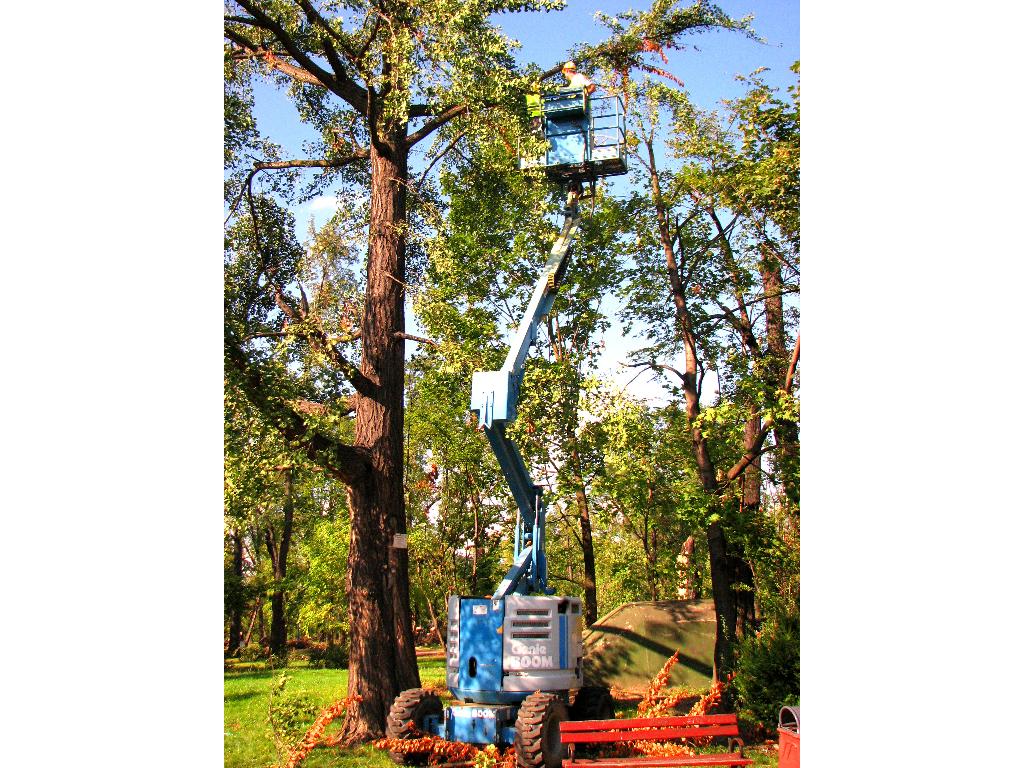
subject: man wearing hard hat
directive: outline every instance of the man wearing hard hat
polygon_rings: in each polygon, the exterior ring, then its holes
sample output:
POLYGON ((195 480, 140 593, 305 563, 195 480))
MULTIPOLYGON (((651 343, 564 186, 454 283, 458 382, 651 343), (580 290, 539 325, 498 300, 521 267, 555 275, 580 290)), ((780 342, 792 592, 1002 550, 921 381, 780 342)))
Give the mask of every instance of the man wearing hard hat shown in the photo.
POLYGON ((576 88, 585 89, 588 94, 592 94, 596 89, 597 86, 585 75, 577 71, 574 61, 567 61, 562 68, 562 73, 568 81, 568 88, 576 88))

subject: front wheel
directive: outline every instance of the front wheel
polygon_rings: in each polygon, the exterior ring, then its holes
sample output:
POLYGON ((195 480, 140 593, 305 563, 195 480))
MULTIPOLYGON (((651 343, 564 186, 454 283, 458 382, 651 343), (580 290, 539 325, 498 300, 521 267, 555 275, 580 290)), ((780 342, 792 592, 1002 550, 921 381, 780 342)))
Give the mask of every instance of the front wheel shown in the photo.
MULTIPOLYGON (((393 703, 387 719, 386 738, 403 740, 415 738, 423 731, 425 720, 428 715, 442 715, 443 709, 440 700, 437 695, 424 689, 410 689, 401 693, 393 703)), ((391 758, 400 764, 414 764, 422 761, 423 756, 408 753, 390 752, 391 758)))
POLYGON ((562 700, 555 694, 536 692, 527 697, 520 708, 515 727, 515 751, 519 768, 559 768, 562 762, 564 751, 561 741, 559 723, 568 720, 568 713, 562 700))

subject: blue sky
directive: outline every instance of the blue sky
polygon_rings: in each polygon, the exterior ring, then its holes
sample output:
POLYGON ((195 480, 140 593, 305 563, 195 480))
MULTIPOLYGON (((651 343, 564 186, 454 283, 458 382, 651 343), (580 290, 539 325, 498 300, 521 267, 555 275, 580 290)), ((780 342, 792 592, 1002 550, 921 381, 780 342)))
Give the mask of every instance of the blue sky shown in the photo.
MULTIPOLYGON (((727 14, 736 18, 754 14, 753 28, 768 44, 759 44, 735 33, 712 32, 685 38, 687 49, 667 52, 670 64, 666 68, 684 81, 696 103, 705 108, 711 107, 722 99, 738 95, 741 91, 734 78, 736 74, 746 74, 759 67, 769 66, 777 79, 767 78, 773 84, 788 84, 787 69, 799 56, 799 3, 795 0, 731 0, 717 3, 727 14)), ((546 14, 537 12, 495 15, 494 20, 507 34, 523 43, 518 58, 523 63, 533 61, 547 68, 563 60, 566 51, 578 42, 595 43, 607 37, 607 30, 594 21, 594 13, 618 14, 631 8, 642 9, 644 4, 617 0, 597 1, 569 0, 564 11, 546 14)))

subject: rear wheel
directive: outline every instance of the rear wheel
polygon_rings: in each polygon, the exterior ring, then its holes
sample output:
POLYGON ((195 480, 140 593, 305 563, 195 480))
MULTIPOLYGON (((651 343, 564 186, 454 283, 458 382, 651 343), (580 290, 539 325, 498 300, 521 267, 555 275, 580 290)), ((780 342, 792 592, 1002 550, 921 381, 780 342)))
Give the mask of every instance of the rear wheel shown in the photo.
MULTIPOLYGON (((428 715, 441 715, 443 710, 440 700, 436 694, 423 689, 410 689, 401 693, 393 703, 387 719, 386 736, 390 739, 414 739, 423 731, 425 720, 428 715)), ((424 762, 424 755, 390 752, 392 759, 401 764, 415 764, 424 762)))
POLYGON ((558 724, 569 719, 565 704, 556 694, 536 692, 527 697, 520 708, 515 727, 515 750, 517 758, 517 765, 521 768, 559 768, 562 762, 564 750, 562 746, 558 724))
POLYGON ((603 686, 587 686, 580 689, 569 711, 570 719, 575 721, 584 720, 598 720, 613 719, 615 716, 614 701, 608 688, 603 686))

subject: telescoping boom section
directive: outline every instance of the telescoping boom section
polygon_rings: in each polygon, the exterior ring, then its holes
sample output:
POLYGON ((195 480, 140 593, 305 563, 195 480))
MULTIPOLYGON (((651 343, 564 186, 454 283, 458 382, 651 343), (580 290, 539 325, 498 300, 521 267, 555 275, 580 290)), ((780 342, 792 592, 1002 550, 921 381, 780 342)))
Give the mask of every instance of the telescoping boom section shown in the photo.
POLYGON ((499 600, 509 594, 552 593, 547 586, 547 567, 545 549, 545 506, 541 488, 533 482, 517 447, 506 435, 506 426, 514 420, 525 361, 537 337, 539 325, 550 310, 568 262, 569 251, 581 220, 579 206, 580 186, 574 183, 569 190, 561 233, 553 246, 543 271, 536 284, 529 304, 500 371, 476 371, 472 378, 471 410, 477 413, 478 423, 485 433, 508 483, 518 508, 515 536, 513 565, 492 596, 499 600))

